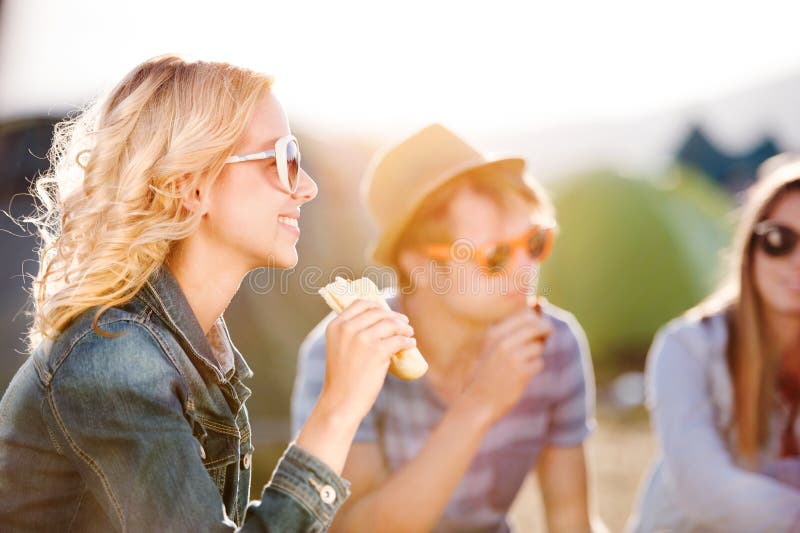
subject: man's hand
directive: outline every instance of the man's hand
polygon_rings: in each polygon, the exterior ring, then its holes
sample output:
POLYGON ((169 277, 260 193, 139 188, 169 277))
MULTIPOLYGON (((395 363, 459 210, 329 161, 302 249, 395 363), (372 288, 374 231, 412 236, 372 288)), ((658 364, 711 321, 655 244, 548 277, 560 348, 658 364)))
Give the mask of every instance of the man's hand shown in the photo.
POLYGON ((549 320, 533 310, 526 308, 489 327, 484 342, 478 362, 460 400, 472 402, 485 411, 491 423, 502 417, 517 403, 531 378, 542 370, 544 366, 542 355, 546 340, 552 332, 553 327, 549 320))

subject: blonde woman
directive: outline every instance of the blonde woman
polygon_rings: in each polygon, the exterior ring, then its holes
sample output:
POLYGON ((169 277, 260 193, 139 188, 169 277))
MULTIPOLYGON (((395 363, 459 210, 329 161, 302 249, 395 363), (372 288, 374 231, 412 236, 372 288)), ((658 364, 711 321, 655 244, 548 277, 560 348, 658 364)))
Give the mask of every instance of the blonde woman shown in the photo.
POLYGON ((267 76, 227 64, 186 61, 166 55, 136 66, 100 103, 61 127, 55 140, 52 171, 35 186, 44 208, 37 222, 41 233, 40 268, 34 284, 35 315, 30 334, 32 351, 0 402, 0 522, 2 531, 86 530, 111 531, 225 531, 229 530, 318 531, 325 529, 350 490, 340 474, 355 431, 381 389, 392 353, 415 344, 405 317, 359 301, 330 325, 324 391, 295 442, 289 446, 258 501, 248 501, 253 448, 245 401, 251 394, 244 381, 253 374, 229 339, 222 314, 247 272, 259 266, 290 267, 296 264, 299 210, 318 193, 315 183, 300 167, 300 151, 267 76))
POLYGON ((800 531, 800 423, 797 416, 800 405, 800 173, 800 160, 784 154, 765 163, 759 181, 748 192, 734 246, 734 263, 728 282, 704 303, 668 325, 657 335, 648 360, 649 407, 662 454, 644 485, 638 511, 630 523, 631 532, 669 531, 779 532, 800 531))

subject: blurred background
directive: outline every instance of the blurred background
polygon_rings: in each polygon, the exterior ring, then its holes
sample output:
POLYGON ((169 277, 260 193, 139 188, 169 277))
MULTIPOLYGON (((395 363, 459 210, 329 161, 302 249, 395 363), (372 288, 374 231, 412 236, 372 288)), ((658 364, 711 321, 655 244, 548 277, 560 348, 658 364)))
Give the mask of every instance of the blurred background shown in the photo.
MULTIPOLYGON (((250 408, 257 452, 254 487, 264 483, 289 438, 288 411, 297 350, 305 334, 327 311, 322 299, 302 287, 301 270, 315 266, 326 278, 339 268, 358 273, 366 267, 363 251, 372 234, 369 220, 358 203, 358 181, 374 150, 431 122, 441 122, 488 152, 521 155, 555 198, 561 230, 552 258, 544 267, 538 289, 554 303, 573 312, 587 331, 597 376, 599 427, 590 444, 599 512, 613 531, 619 531, 632 507, 635 489, 657 451, 642 404, 642 371, 648 346, 657 327, 694 304, 715 287, 740 191, 752 182, 758 164, 780 151, 800 149, 800 54, 796 41, 799 6, 790 1, 657 3, 614 0, 603 2, 407 2, 392 5, 373 2, 135 2, 0 0, 0 210, 0 338, 0 391, 25 357, 22 338, 28 323, 28 276, 36 272, 35 239, 10 220, 29 213, 32 205, 26 193, 31 179, 46 168, 53 124, 107 90, 138 62, 169 51, 193 59, 223 60, 271 73, 303 149, 304 165, 319 184, 320 196, 304 210, 298 268, 284 273, 260 272, 245 282, 226 315, 234 340, 255 371, 250 408)), ((514 507, 513 521, 523 532, 541 526, 535 481, 526 484, 514 507)))

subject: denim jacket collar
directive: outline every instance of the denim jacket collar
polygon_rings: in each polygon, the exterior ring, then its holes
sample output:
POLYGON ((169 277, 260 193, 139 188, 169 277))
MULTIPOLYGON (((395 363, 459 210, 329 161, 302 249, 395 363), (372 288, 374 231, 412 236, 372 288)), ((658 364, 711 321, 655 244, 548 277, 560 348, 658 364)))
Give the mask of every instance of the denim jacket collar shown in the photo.
MULTIPOLYGON (((228 381, 214 355, 211 346, 183 292, 174 276, 166 265, 161 265, 149 278, 139 295, 165 323, 176 336, 187 344, 192 354, 201 360, 208 369, 212 371, 218 382, 228 381)), ((224 319, 220 316, 217 320, 216 325, 221 328, 224 340, 229 346, 234 356, 234 376, 241 380, 252 377, 253 373, 238 350, 232 344, 224 319)))

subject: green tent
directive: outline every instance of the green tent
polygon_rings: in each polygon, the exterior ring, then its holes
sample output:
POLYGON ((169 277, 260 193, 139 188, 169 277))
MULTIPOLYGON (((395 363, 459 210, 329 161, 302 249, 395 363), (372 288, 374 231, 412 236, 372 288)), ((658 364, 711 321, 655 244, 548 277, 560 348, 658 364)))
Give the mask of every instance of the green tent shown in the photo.
POLYGON ((698 302, 714 288, 720 276, 722 251, 729 243, 731 232, 730 215, 733 199, 701 175, 684 169, 674 169, 657 179, 633 179, 609 172, 587 174, 558 182, 552 190, 560 229, 551 259, 542 267, 539 291, 554 303, 574 313, 585 329, 591 346, 598 379, 604 381, 625 370, 641 369, 647 349, 658 327, 698 302))

